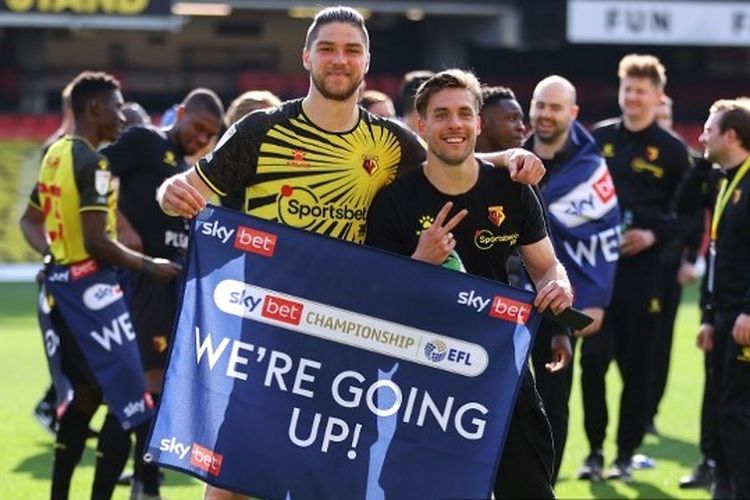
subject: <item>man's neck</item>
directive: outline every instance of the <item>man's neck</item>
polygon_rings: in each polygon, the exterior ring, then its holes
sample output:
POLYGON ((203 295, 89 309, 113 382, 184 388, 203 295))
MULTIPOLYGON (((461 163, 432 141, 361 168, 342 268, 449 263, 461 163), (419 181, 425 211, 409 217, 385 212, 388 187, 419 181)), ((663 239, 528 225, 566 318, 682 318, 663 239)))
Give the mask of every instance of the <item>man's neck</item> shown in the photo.
POLYGON ((569 129, 566 133, 562 134, 552 142, 546 143, 540 140, 538 136, 534 136, 533 147, 533 152, 540 158, 544 160, 552 160, 558 152, 563 149, 568 140, 570 133, 569 129))
POLYGON ((302 102, 302 106, 305 113, 315 125, 324 130, 337 133, 346 132, 354 128, 359 119, 359 109, 356 103, 356 93, 351 96, 345 101, 339 101, 326 98, 312 88, 302 102))
POLYGON ((424 173, 430 183, 439 191, 448 195, 459 195, 467 192, 476 184, 479 173, 478 163, 474 155, 470 155, 464 162, 459 165, 448 165, 438 158, 428 152, 428 158, 424 168, 424 173))
POLYGON ((178 146, 179 144, 178 134, 177 127, 173 124, 170 128, 166 130, 166 135, 168 139, 173 145, 178 146))
POLYGON ((640 116, 630 117, 623 115, 623 123, 626 129, 632 132, 639 132, 647 128, 652 125, 655 120, 655 115, 651 114, 640 116))
POLYGON ((750 151, 743 149, 739 148, 734 151, 728 152, 727 156, 720 164, 723 170, 732 170, 737 168, 744 163, 744 162, 750 155, 750 151))
POLYGON ((85 123, 79 123, 76 123, 72 131, 72 135, 84 139, 92 148, 92 149, 96 150, 101 142, 101 138, 97 132, 96 128, 89 126, 85 123))
POLYGON ((491 144, 489 138, 486 136, 489 134, 480 134, 477 138, 475 149, 476 152, 481 153, 488 153, 501 150, 504 148, 495 147, 491 144))

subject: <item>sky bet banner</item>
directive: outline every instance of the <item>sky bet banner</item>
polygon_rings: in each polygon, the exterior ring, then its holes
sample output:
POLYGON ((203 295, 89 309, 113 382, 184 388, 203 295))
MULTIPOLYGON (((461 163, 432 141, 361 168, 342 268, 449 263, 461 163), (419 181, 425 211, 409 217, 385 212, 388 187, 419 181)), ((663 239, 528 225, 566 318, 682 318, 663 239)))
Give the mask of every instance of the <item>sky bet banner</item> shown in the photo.
POLYGON ((532 294, 471 276, 209 206, 195 222, 183 301, 168 368, 164 393, 147 451, 156 462, 187 472, 217 486, 272 499, 387 499, 488 498, 518 385, 539 316, 531 308, 532 294))
MULTIPOLYGON (((124 429, 130 429, 147 420, 153 415, 153 402, 146 388, 142 365, 130 316, 115 271, 109 267, 101 268, 93 258, 69 266, 55 265, 46 268, 45 289, 54 297, 54 303, 85 359, 103 394, 104 401, 115 415, 124 429)), ((56 349, 50 349, 49 341, 55 347, 59 346, 59 339, 53 329, 47 334, 52 322, 45 317, 47 310, 42 305, 40 323, 44 332, 46 348, 50 369, 58 395, 58 412, 69 389, 65 384, 67 380, 60 377, 61 372, 56 349)))
POLYGON ((58 420, 61 419, 74 396, 73 385, 65 374, 62 367, 62 354, 60 350, 61 341, 59 335, 54 326, 51 315, 52 311, 50 302, 52 302, 51 296, 48 297, 45 287, 42 283, 38 296, 37 315, 50 373, 56 393, 55 410, 58 420))

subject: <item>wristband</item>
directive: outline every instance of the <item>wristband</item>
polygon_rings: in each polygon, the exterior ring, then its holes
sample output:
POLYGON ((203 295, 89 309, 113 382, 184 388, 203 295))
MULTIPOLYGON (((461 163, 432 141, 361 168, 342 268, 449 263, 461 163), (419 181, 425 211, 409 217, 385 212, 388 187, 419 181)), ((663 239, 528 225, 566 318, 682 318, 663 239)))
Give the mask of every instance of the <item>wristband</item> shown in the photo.
POLYGON ((50 265, 54 264, 54 258, 48 246, 44 251, 42 260, 44 265, 50 265))

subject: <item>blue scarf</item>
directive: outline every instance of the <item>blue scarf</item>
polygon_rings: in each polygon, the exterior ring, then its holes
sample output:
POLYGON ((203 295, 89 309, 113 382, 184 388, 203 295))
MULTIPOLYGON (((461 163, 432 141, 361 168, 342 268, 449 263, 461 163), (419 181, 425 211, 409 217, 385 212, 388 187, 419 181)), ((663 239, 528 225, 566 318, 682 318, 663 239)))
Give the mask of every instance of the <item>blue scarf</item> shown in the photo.
MULTIPOLYGON (((68 266, 55 265, 48 268, 45 283, 46 290, 54 297, 54 302, 73 337, 62 341, 75 341, 82 353, 101 390, 105 401, 124 429, 129 429, 149 419, 153 414, 153 403, 146 389, 142 365, 131 320, 115 271, 109 268, 102 268, 92 259, 68 266)), ((57 385, 62 381, 59 376, 55 382, 58 398, 66 394, 70 389, 63 384, 57 385)), ((55 367, 51 361, 50 366, 54 376, 55 367)))
POLYGON ((65 374, 62 367, 62 355, 60 349, 61 341, 59 335, 54 326, 51 316, 52 299, 47 294, 46 287, 42 285, 38 296, 37 313, 40 329, 50 372, 56 395, 55 410, 58 420, 62 417, 73 397, 73 386, 69 379, 65 374))
POLYGON ((611 298, 619 250, 620 234, 620 218, 617 198, 609 171, 593 137, 578 122, 574 122, 571 131, 572 154, 548 173, 546 183, 542 188, 542 195, 549 212, 550 233, 558 258, 566 268, 575 293, 575 307, 608 307, 611 298))

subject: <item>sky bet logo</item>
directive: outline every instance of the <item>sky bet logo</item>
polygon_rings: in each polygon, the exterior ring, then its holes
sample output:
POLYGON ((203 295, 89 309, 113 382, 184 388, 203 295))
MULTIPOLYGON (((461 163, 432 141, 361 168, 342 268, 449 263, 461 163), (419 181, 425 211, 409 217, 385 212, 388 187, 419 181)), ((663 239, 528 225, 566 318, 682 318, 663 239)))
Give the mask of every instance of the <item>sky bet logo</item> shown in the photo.
POLYGON ((249 252, 258 254, 269 257, 274 254, 277 237, 276 235, 257 230, 243 226, 238 226, 236 239, 234 244, 235 248, 249 252))
POLYGON ((165 438, 161 439, 159 449, 164 452, 174 454, 178 456, 180 460, 184 459, 187 454, 191 449, 191 445, 185 444, 178 441, 176 437, 172 437, 170 438, 165 438))
POLYGON ((235 305, 241 305, 247 313, 253 313, 262 303, 262 308, 260 312, 261 316, 276 320, 282 322, 295 325, 299 325, 303 309, 303 304, 268 294, 264 296, 255 296, 246 288, 238 291, 234 291, 229 294, 229 303, 235 305))
POLYGON ((201 226, 201 233, 207 236, 219 239, 223 244, 227 243, 234 233, 236 231, 233 229, 229 229, 225 227, 220 225, 218 221, 216 221, 209 223, 204 221, 201 226))
POLYGON ((247 252, 254 253, 268 257, 274 255, 277 239, 276 235, 240 225, 235 229, 230 229, 224 226, 220 225, 218 221, 204 222, 201 226, 201 233, 209 237, 216 238, 224 244, 228 243, 236 233, 233 247, 247 252))
POLYGON ((223 455, 219 454, 196 443, 192 443, 191 464, 196 467, 209 473, 214 476, 218 476, 220 472, 223 460, 223 455))
POLYGON ((129 418, 138 413, 145 413, 146 411, 154 408, 154 404, 151 396, 148 392, 144 394, 144 397, 137 401, 130 401, 127 405, 123 410, 125 416, 129 418))
POLYGON ((488 315, 497 318, 516 323, 525 324, 528 319, 531 312, 531 305, 505 297, 497 295, 492 299, 482 297, 473 290, 469 292, 459 292, 457 303, 463 305, 473 308, 480 313, 488 308, 488 315))

